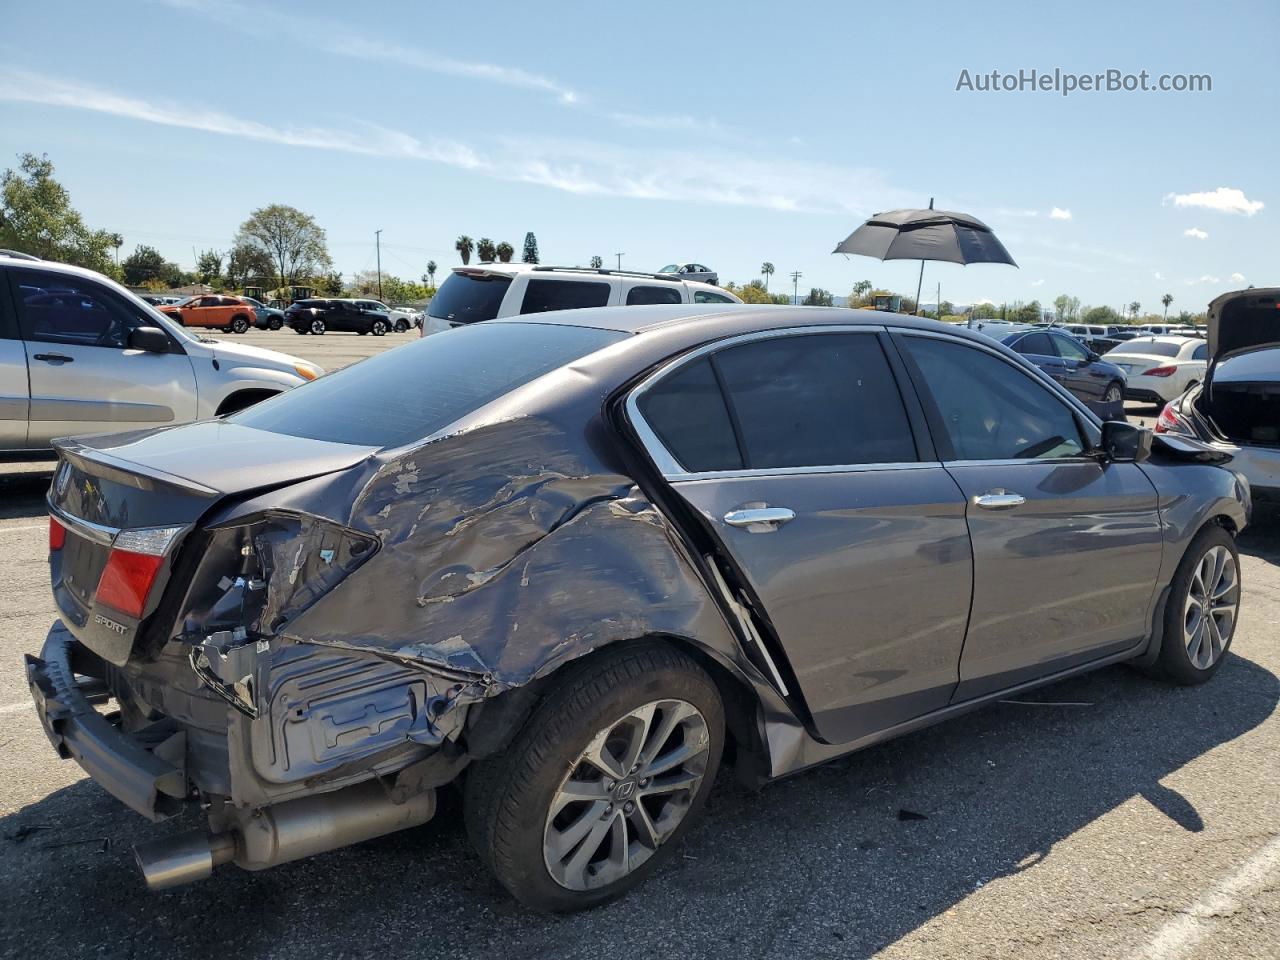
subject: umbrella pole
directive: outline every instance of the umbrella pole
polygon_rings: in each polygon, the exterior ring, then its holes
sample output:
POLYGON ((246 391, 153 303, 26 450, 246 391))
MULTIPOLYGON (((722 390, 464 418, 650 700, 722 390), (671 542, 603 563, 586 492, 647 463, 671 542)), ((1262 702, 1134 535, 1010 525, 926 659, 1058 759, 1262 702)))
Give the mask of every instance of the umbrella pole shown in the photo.
POLYGON ((917 306, 915 313, 918 317, 920 314, 920 297, 922 286, 923 272, 925 264, 925 260, 922 259, 918 283, 916 300, 917 306))

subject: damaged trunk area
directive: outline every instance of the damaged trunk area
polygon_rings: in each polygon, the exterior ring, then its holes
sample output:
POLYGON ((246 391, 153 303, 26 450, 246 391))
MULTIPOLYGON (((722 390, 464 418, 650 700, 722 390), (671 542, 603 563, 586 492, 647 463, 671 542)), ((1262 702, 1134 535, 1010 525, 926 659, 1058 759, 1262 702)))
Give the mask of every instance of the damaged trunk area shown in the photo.
POLYGON ((1240 444, 1273 446, 1280 447, 1280 356, 1273 354, 1277 369, 1272 380, 1213 380, 1210 397, 1201 396, 1198 404, 1201 413, 1207 415, 1224 439, 1240 444))

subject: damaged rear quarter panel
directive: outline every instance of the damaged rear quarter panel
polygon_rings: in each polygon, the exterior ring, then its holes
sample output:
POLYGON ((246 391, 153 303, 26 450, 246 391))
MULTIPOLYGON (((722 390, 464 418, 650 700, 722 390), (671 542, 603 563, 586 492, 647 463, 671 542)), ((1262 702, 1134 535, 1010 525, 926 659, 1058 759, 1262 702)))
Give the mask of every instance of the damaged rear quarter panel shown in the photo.
POLYGON ((691 637, 737 661, 737 643, 688 558, 679 537, 629 477, 605 467, 583 441, 544 417, 526 417, 489 424, 427 443, 382 464, 355 499, 347 524, 376 534, 381 549, 353 575, 283 628, 286 635, 310 643, 363 651, 483 678, 493 692, 527 683, 588 652, 615 641, 656 634, 691 637))

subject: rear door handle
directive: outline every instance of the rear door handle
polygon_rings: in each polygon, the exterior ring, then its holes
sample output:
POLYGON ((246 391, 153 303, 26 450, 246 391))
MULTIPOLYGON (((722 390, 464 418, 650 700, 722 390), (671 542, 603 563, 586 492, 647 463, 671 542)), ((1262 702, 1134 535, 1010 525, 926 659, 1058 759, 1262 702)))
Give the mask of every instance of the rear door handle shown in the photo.
POLYGON ((60 354, 39 353, 34 355, 34 359, 54 363, 73 362, 75 358, 60 354))
POLYGON ((796 515, 793 510, 783 507, 762 507, 733 510, 725 514, 723 518, 724 522, 731 526, 748 529, 748 532, 771 532, 782 524, 794 519, 796 515))
POLYGON ((997 489, 973 497, 973 503, 978 507, 989 510, 1007 510, 1021 505, 1026 502, 1022 495, 1001 489, 997 489))

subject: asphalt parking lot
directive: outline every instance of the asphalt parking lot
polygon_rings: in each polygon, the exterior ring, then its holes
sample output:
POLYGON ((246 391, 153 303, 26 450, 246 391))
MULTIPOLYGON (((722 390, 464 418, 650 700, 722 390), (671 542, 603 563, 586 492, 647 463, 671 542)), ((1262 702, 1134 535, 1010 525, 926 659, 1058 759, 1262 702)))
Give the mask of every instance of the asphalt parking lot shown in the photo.
MULTIPOLYGON (((1280 957, 1280 650, 1280 520, 1265 516, 1241 538, 1245 597, 1232 656, 1211 684, 1195 689, 1169 687, 1117 666, 874 748, 753 793, 722 777, 705 823, 689 837, 671 866, 621 903, 571 918, 538 916, 516 905, 487 875, 467 845, 455 798, 445 797, 438 819, 422 828, 256 875, 222 867, 209 882, 159 894, 145 892, 129 851, 132 842, 198 825, 194 820, 151 827, 54 755, 30 707, 20 655, 37 651, 54 613, 48 593, 43 495, 50 464, 0 465, 0 889, 0 952, 13 957, 493 957, 660 957, 1163 958, 1280 957)), ((333 368, 413 338, 254 332, 244 339, 333 368)), ((1133 407, 1131 414, 1150 422, 1151 407, 1133 407)))

